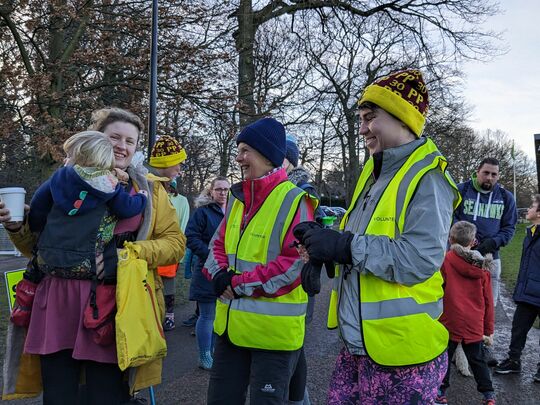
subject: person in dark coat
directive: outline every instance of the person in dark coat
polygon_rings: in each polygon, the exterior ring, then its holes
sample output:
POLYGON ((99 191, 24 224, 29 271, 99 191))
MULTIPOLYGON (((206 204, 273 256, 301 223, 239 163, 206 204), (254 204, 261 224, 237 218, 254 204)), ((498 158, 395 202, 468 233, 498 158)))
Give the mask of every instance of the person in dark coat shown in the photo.
MULTIPOLYGON (((511 338, 507 359, 502 362, 495 368, 495 372, 499 374, 521 373, 521 363, 520 358, 527 339, 527 335, 537 317, 540 317, 540 228, 540 194, 536 194, 525 218, 533 224, 528 229, 524 240, 519 273, 513 297, 517 305, 513 318, 511 338)), ((540 382, 540 363, 539 361, 537 372, 533 377, 534 382, 540 382)))
POLYGON ((229 181, 224 177, 216 177, 211 183, 209 188, 204 190, 195 202, 196 208, 186 227, 187 246, 192 252, 192 277, 191 281, 189 299, 197 302, 200 314, 196 324, 196 333, 199 350, 199 367, 207 370, 211 369, 213 362, 212 352, 214 339, 213 332, 213 324, 215 317, 215 307, 216 299, 211 282, 205 277, 201 271, 209 253, 209 244, 216 230, 223 219, 230 185, 229 181))

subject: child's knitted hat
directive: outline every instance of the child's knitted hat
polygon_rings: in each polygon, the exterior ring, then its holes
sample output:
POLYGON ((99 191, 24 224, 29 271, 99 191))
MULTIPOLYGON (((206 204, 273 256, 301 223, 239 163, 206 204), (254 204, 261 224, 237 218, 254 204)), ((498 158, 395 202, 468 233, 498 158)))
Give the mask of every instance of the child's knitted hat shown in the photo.
POLYGON ((149 163, 153 168, 166 168, 174 166, 183 162, 188 157, 184 149, 176 139, 170 136, 165 135, 160 137, 154 145, 151 152, 149 163))
POLYGON ((244 128, 238 136, 236 140, 237 145, 241 142, 245 143, 256 150, 271 162, 274 167, 280 167, 283 163, 286 151, 286 141, 285 130, 282 124, 273 118, 262 118, 250 124, 244 128))
POLYGON ((427 89, 420 70, 404 70, 392 73, 387 76, 380 78, 370 85, 366 87, 358 103, 359 107, 363 102, 371 102, 383 109, 387 112, 394 116, 408 126, 414 134, 419 137, 423 131, 429 106, 427 89))

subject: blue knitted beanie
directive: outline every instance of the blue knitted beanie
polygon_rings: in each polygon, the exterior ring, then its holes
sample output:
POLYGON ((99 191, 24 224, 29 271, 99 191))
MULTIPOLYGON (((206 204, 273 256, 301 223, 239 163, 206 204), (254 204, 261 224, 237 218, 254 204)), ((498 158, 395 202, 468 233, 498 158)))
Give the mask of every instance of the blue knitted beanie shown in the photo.
POLYGON ((299 166, 298 165, 299 154, 299 150, 296 142, 296 138, 292 135, 287 133, 286 138, 286 156, 285 156, 290 163, 295 167, 299 166))
POLYGON ((244 128, 238 136, 236 140, 237 145, 241 142, 245 143, 256 150, 270 161, 274 167, 278 167, 282 165, 286 152, 286 141, 285 130, 282 124, 273 118, 262 118, 244 128))

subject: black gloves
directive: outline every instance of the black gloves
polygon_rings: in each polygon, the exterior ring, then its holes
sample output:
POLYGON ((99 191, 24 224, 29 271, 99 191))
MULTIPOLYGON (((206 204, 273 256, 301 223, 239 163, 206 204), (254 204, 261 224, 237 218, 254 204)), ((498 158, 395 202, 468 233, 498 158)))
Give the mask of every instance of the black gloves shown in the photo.
MULTIPOLYGON (((293 230, 293 234, 298 240, 300 244, 304 245, 305 236, 308 231, 313 230, 317 231, 323 229, 321 225, 316 222, 302 222, 297 225, 293 230)), ((315 264, 320 268, 323 263, 325 264, 326 271, 329 278, 334 278, 335 272, 333 260, 323 262, 313 259, 310 254, 310 261, 315 264)))
POLYGON ((322 266, 321 264, 314 264, 310 261, 307 263, 305 263, 301 271, 301 283, 304 290, 307 294, 311 297, 319 293, 321 289, 320 277, 322 266))
POLYGON ((350 246, 354 235, 349 232, 342 233, 329 229, 322 228, 315 222, 299 223, 292 231, 302 245, 303 244, 308 252, 311 261, 318 263, 337 262, 341 264, 352 264, 352 256, 350 246))
POLYGON ((497 244, 495 240, 491 238, 487 238, 474 248, 476 250, 484 256, 488 253, 493 253, 497 248, 497 244))
POLYGON ((320 280, 320 274, 324 262, 328 277, 332 278, 335 276, 334 261, 344 264, 352 264, 352 256, 350 250, 350 246, 353 236, 350 232, 341 233, 328 229, 323 229, 317 222, 304 222, 299 224, 293 229, 293 233, 300 243, 305 246, 311 260, 303 266, 301 273, 301 280, 303 288, 310 297, 320 292, 321 287, 320 280))
POLYGON ((231 285, 232 277, 235 275, 234 272, 223 269, 216 274, 212 280, 212 284, 214 292, 219 298, 227 288, 227 287, 231 285))

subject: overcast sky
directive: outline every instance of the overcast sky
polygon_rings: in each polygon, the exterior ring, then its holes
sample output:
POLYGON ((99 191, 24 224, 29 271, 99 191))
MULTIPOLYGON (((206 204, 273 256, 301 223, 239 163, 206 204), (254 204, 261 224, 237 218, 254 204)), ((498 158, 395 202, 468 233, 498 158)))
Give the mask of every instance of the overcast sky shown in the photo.
POLYGON ((477 62, 465 64, 466 81, 465 98, 473 108, 471 126, 476 130, 497 129, 502 130, 515 140, 516 144, 532 158, 534 158, 534 133, 540 133, 540 0, 500 0, 502 14, 489 19, 484 26, 497 31, 504 31, 504 45, 510 49, 508 53, 486 64, 477 62))

